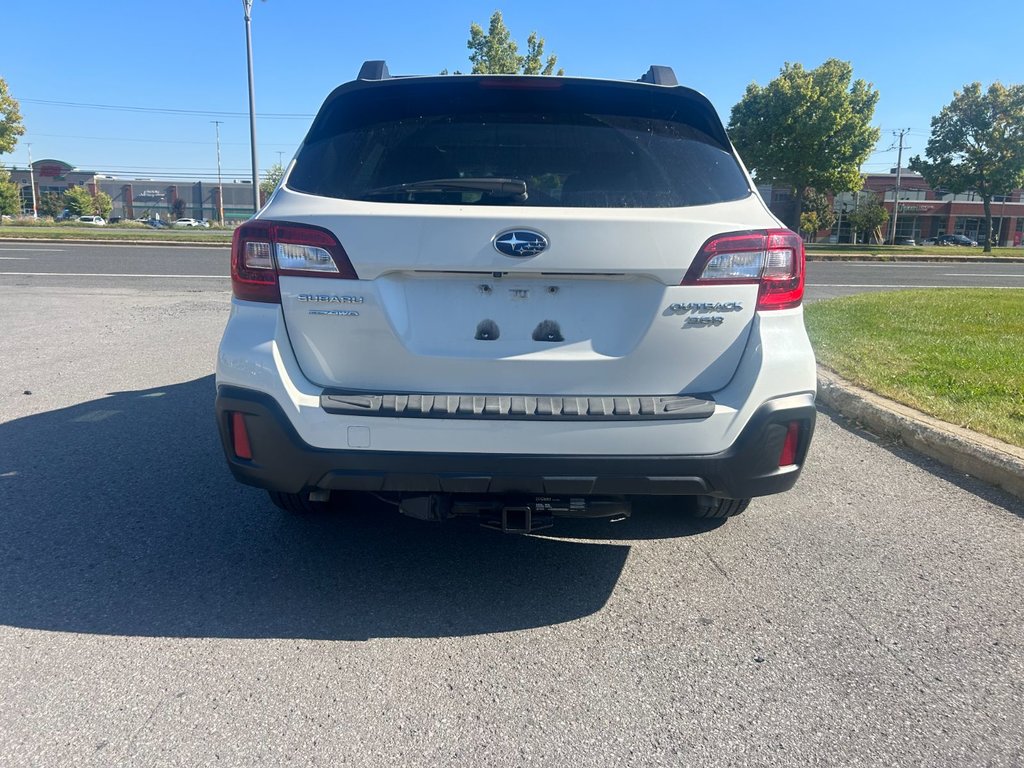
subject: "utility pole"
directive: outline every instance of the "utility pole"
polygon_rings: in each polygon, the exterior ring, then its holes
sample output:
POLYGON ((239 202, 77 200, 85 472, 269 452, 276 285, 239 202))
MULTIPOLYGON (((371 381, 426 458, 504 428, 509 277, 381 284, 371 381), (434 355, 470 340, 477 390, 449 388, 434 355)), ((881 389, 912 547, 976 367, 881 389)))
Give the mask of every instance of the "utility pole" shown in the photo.
MULTIPOLYGON (((904 136, 908 133, 910 128, 898 130, 899 143, 898 156, 896 175, 896 185, 894 197, 893 213, 890 238, 890 243, 894 244, 895 242, 898 213, 899 195, 901 182, 902 162, 902 154, 904 147, 904 136)), ((892 135, 898 135, 895 130, 892 135)))
POLYGON ((250 117, 251 158, 252 170, 252 189, 254 213, 259 210, 259 188, 256 131, 254 85, 251 28, 251 12, 253 0, 242 0, 245 22, 248 70, 249 107, 250 117))
POLYGON ((31 143, 27 143, 28 153, 28 159, 30 178, 30 182, 33 220, 34 219, 38 218, 36 192, 35 188, 34 171, 32 162, 31 143))
POLYGON ((218 207, 219 223, 222 227, 224 223, 223 191, 221 169, 221 156, 219 130, 219 126, 222 121, 209 121, 215 124, 216 136, 218 188, 218 207))

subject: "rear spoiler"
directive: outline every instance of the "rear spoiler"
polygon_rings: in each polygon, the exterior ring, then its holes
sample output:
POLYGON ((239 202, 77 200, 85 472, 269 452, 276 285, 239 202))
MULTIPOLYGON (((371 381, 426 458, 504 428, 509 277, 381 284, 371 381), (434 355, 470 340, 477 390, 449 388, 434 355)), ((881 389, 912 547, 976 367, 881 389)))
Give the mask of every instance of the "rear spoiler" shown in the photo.
MULTIPOLYGON (((672 67, 660 65, 651 65, 646 73, 636 81, 657 85, 675 86, 679 84, 672 67)), ((362 64, 356 79, 363 80, 377 81, 391 79, 391 75, 385 60, 367 60, 362 64)))

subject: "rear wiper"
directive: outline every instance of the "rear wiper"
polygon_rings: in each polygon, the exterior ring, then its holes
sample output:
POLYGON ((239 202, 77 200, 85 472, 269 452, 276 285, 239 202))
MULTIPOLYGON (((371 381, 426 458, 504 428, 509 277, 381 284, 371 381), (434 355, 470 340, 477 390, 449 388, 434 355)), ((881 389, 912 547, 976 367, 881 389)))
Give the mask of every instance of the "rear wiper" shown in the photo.
POLYGON ((363 192, 362 196, 374 196, 408 192, 477 191, 498 197, 510 197, 516 202, 525 202, 528 196, 526 182, 521 179, 480 177, 482 178, 454 178, 432 179, 398 184, 375 188, 363 192))

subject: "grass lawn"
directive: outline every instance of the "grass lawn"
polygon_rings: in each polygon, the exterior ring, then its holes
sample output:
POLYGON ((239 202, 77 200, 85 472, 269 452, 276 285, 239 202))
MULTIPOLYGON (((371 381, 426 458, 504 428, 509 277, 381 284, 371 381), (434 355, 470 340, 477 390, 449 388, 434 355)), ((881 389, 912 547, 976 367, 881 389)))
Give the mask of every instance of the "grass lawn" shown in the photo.
POLYGON ((848 255, 867 254, 880 256, 921 255, 997 257, 1024 257, 1024 247, 996 247, 987 255, 982 247, 936 246, 892 246, 861 244, 846 244, 808 243, 805 247, 809 256, 816 254, 837 254, 848 255))
POLYGON ((818 302, 805 307, 807 325, 819 363, 855 384, 949 422, 1001 439, 1024 448, 1024 289, 925 289, 866 294, 818 302))
POLYGON ((28 226, 10 225, 0 226, 0 238, 117 241, 181 241, 216 244, 230 243, 232 234, 230 229, 173 228, 155 229, 148 227, 122 227, 115 225, 100 227, 84 224, 79 225, 28 226))

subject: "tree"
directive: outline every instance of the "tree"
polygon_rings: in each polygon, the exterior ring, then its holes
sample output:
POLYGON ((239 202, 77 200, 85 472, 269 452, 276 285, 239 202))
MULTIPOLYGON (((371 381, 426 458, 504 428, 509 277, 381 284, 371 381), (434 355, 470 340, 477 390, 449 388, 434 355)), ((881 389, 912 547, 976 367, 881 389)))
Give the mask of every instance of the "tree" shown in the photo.
POLYGON ((816 211, 805 211, 801 214, 800 231, 811 238, 813 243, 818 231, 823 228, 819 222, 816 211))
POLYGON ((41 195, 37 202, 37 208, 39 215, 53 218, 57 218, 63 211, 64 205, 62 198, 55 192, 46 192, 41 195))
POLYGON ((6 168, 0 165, 0 215, 16 215, 22 213, 20 192, 16 183, 10 181, 10 175, 6 168))
MULTIPOLYGON (((518 55, 518 46, 504 22, 502 13, 497 10, 492 14, 487 33, 474 21, 470 27, 470 37, 466 45, 471 51, 469 58, 473 65, 472 74, 505 74, 552 75, 558 58, 555 54, 549 55, 545 63, 543 57, 545 40, 532 31, 527 41, 527 54, 523 56, 518 55)), ((557 75, 564 75, 564 69, 559 69, 557 75)))
POLYGON ((992 245, 992 218, 991 203, 994 195, 1006 195, 1024 184, 1024 85, 1004 86, 996 81, 984 93, 980 83, 975 82, 954 93, 954 99, 931 120, 931 134, 926 149, 927 161, 916 155, 910 162, 910 168, 923 174, 931 187, 945 189, 954 192, 975 191, 982 197, 985 219, 985 252, 990 252, 992 245))
POLYGON ((186 202, 184 198, 176 197, 171 206, 171 214, 174 219, 179 219, 185 216, 186 202))
POLYGON ((72 216, 93 215, 93 197, 84 186, 73 186, 66 189, 63 196, 64 206, 72 216))
POLYGON ((281 163, 275 163, 265 172, 263 181, 260 182, 260 190, 264 198, 269 197, 276 188, 283 176, 284 170, 281 163))
POLYGON ((764 87, 751 82, 742 99, 731 110, 729 132, 733 143, 760 183, 783 184, 794 187, 796 202, 791 227, 800 221, 805 190, 809 187, 824 192, 858 191, 862 185, 859 167, 867 158, 880 136, 880 130, 869 125, 880 93, 863 80, 852 81, 852 66, 847 62, 830 58, 816 69, 806 70, 799 64, 786 63, 777 78, 764 87))
POLYGON ((93 197, 93 212, 108 219, 113 209, 113 203, 110 195, 99 190, 93 197))
POLYGON ((18 102, 9 95, 8 87, 4 79, 0 77, 0 154, 10 153, 16 145, 18 137, 24 134, 25 130, 23 126, 18 102))
POLYGON ((881 241, 881 229, 889 221, 889 214, 876 195, 872 193, 865 193, 858 197, 858 201, 854 210, 849 212, 848 217, 855 242, 866 240, 865 234, 870 233, 876 241, 881 241))
POLYGON ((813 229, 809 230, 804 226, 803 217, 801 221, 801 230, 812 232, 812 243, 819 230, 831 230, 836 224, 836 216, 833 203, 829 196, 808 188, 804 195, 802 206, 804 212, 803 216, 812 216, 813 229))

